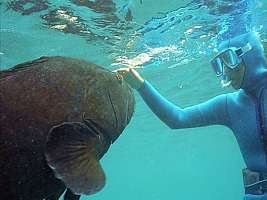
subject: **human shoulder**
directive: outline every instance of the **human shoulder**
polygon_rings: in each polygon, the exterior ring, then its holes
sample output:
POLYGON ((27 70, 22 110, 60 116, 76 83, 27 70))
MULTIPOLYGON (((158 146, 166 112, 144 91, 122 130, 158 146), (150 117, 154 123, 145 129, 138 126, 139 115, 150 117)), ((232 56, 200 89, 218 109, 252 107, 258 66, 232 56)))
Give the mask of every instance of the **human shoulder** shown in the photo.
POLYGON ((264 40, 263 45, 265 58, 267 61, 267 40, 264 40))
POLYGON ((236 104, 240 105, 240 103, 245 103, 251 100, 250 96, 242 89, 240 89, 234 92, 230 93, 227 94, 227 99, 228 103, 232 104, 236 104))

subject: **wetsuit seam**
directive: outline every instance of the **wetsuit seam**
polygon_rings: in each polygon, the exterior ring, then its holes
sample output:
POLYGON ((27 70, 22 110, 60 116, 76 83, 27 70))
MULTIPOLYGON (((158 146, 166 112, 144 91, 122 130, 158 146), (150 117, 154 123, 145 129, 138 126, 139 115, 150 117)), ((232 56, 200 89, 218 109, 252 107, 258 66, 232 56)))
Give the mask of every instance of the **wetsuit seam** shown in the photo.
POLYGON ((267 167, 267 152, 266 152, 264 143, 263 138, 260 122, 260 116, 259 107, 259 103, 260 103, 258 98, 254 96, 250 96, 252 99, 254 103, 255 112, 256 118, 256 132, 259 137, 259 138, 261 142, 260 142, 262 146, 265 153, 265 161, 267 167))
POLYGON ((227 118, 228 123, 227 121, 226 124, 227 125, 232 129, 233 125, 232 124, 232 119, 231 121, 230 116, 228 108, 228 95, 226 95, 225 98, 225 107, 227 118))

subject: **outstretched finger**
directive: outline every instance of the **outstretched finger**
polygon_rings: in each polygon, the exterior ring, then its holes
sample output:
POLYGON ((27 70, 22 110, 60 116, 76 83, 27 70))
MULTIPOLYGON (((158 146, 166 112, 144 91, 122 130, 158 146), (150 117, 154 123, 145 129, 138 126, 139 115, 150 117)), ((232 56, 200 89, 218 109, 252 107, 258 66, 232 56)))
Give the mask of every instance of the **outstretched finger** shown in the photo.
POLYGON ((111 71, 114 72, 121 73, 128 72, 131 70, 129 68, 121 68, 111 71))
POLYGON ((131 66, 128 68, 135 69, 143 69, 145 67, 141 66, 137 65, 138 66, 131 66))

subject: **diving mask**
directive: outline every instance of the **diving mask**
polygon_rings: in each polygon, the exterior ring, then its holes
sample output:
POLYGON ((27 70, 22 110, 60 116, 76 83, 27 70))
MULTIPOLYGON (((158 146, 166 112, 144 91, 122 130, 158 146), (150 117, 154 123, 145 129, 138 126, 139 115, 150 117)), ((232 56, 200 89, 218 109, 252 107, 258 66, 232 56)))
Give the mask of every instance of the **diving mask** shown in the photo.
POLYGON ((236 68, 242 61, 242 56, 246 53, 252 49, 252 47, 249 42, 244 47, 238 48, 234 47, 230 47, 226 49, 218 54, 210 61, 213 69, 215 72, 217 77, 220 77, 224 75, 225 67, 232 69, 236 68))

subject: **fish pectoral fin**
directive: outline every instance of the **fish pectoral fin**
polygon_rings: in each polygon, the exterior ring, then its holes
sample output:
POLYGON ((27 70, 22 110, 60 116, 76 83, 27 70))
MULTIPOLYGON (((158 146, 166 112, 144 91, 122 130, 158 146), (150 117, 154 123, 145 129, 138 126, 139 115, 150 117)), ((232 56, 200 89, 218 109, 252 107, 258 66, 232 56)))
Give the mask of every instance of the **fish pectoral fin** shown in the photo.
POLYGON ((99 162, 99 158, 98 153, 95 147, 96 147, 98 141, 96 137, 92 137, 89 130, 87 126, 82 123, 76 122, 67 122, 61 124, 57 126, 52 127, 49 133, 46 145, 45 154, 46 159, 48 164, 54 172, 56 177, 60 179, 65 183, 66 187, 70 189, 74 194, 84 194, 86 195, 93 194, 99 191, 104 187, 105 183, 105 175, 103 170, 99 162))

